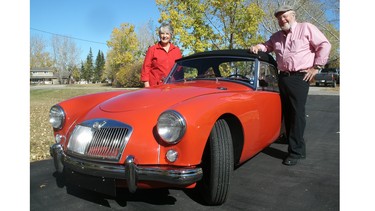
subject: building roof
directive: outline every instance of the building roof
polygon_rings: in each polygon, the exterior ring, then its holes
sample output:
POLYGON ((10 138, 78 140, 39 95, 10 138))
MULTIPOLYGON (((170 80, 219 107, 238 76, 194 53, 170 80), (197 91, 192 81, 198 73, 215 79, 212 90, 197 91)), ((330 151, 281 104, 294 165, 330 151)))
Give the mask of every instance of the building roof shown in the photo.
POLYGON ((53 68, 51 67, 45 67, 41 68, 31 68, 30 71, 37 72, 54 71, 53 70, 53 68))

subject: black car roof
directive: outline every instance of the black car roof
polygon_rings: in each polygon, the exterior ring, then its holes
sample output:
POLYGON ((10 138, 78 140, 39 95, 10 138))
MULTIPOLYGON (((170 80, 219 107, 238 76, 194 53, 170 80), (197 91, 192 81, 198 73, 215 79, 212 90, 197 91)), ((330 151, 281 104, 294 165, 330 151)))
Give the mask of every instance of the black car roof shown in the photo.
POLYGON ((270 54, 263 52, 258 52, 258 54, 251 53, 248 49, 233 49, 231 50, 217 50, 201 52, 190 55, 182 58, 176 61, 181 61, 194 58, 198 58, 210 56, 233 56, 240 57, 257 58, 262 61, 264 61, 274 65, 277 68, 277 64, 275 60, 270 54))

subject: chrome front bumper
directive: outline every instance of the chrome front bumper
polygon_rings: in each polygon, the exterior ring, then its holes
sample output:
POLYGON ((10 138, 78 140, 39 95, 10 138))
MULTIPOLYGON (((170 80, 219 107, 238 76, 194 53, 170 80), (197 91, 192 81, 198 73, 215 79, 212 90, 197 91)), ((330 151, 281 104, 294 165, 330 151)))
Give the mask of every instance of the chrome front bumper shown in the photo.
POLYGON ((138 181, 154 181, 161 182, 173 185, 189 185, 201 180, 203 173, 202 168, 187 168, 165 167, 156 167, 158 166, 147 167, 137 166, 134 156, 128 154, 124 165, 107 164, 87 161, 71 157, 65 154, 61 145, 59 144, 55 144, 50 147, 50 153, 54 160, 56 171, 62 173, 64 166, 81 173, 94 176, 118 179, 125 179, 127 182, 129 190, 132 193, 136 191, 138 181))

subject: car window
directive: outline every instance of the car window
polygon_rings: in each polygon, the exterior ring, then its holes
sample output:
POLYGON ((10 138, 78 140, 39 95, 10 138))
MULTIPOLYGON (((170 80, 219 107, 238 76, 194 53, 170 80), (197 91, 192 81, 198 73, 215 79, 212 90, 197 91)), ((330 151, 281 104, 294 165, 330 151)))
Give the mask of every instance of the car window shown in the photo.
POLYGON ((222 63, 219 65, 219 69, 221 73, 224 77, 229 77, 235 75, 233 76, 239 75, 244 76, 247 78, 251 78, 249 77, 254 76, 255 62, 253 61, 235 61, 231 62, 226 62, 222 63))
POLYGON ((278 85, 278 81, 277 70, 275 67, 264 62, 260 62, 259 75, 258 80, 258 84, 257 89, 260 90, 274 91, 278 92, 279 90, 278 85))
POLYGON ((182 62, 176 64, 167 80, 167 83, 170 83, 182 80, 187 81, 191 80, 212 79, 221 79, 241 81, 250 85, 254 85, 255 67, 255 61, 242 58, 230 58, 226 57, 220 58, 214 57, 216 58, 195 59, 182 62))

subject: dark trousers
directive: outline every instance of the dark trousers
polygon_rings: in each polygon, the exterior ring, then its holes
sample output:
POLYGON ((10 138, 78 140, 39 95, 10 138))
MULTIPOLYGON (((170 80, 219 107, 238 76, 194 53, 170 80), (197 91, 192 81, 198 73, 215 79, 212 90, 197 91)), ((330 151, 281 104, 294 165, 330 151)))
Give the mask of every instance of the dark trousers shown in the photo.
POLYGON ((302 156, 306 156, 306 151, 304 137, 304 132, 306 124, 305 106, 307 99, 309 88, 309 83, 303 80, 304 75, 284 75, 280 74, 279 77, 279 85, 281 101, 285 127, 286 136, 288 144, 289 144, 288 149, 289 156, 296 158, 300 158, 302 156))

